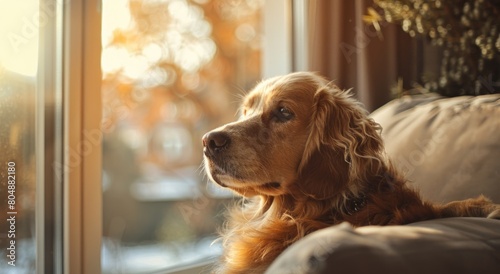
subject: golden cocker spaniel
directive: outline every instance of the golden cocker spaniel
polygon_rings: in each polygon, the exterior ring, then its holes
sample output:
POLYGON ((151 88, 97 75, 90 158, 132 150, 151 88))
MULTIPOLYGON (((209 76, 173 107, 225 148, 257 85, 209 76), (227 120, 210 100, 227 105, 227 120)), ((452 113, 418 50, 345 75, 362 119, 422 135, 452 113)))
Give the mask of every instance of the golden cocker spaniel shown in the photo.
POLYGON ((405 178, 394 168, 386 157, 380 133, 381 127, 366 115, 366 111, 349 93, 340 89, 314 73, 299 72, 273 78, 260 83, 246 96, 242 105, 240 119, 209 132, 203 137, 205 168, 211 180, 223 187, 227 187, 246 198, 230 210, 227 223, 222 235, 224 251, 219 273, 262 273, 284 249, 311 232, 346 221, 355 226, 378 225, 397 225, 431 219, 458 216, 500 217, 500 207, 483 197, 441 205, 436 205, 422 200, 416 191, 407 187, 405 178))

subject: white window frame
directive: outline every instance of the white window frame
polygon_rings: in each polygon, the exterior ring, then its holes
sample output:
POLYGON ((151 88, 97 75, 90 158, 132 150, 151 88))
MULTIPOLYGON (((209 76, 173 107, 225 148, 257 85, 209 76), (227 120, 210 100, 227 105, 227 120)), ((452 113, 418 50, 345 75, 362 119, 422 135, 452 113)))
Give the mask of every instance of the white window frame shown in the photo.
POLYGON ((269 78, 274 76, 283 75, 294 71, 292 59, 293 54, 293 37, 292 12, 293 0, 272 0, 272 1, 264 1, 262 22, 264 37, 263 41, 262 64, 262 74, 263 78, 269 78))
POLYGON ((263 78, 267 78, 285 74, 296 71, 306 71, 310 69, 309 46, 310 42, 310 34, 309 32, 311 16, 310 5, 314 5, 314 1, 304 0, 275 0, 271 1, 265 1, 264 5, 263 16, 264 37, 262 66, 263 78))
POLYGON ((64 238, 64 273, 78 274, 91 273, 101 273, 102 206, 102 152, 100 140, 102 136, 101 125, 101 76, 100 67, 101 45, 101 19, 100 0, 69 0, 64 2, 64 37, 63 76, 64 86, 63 90, 64 104, 64 164, 66 168, 64 175, 64 238))

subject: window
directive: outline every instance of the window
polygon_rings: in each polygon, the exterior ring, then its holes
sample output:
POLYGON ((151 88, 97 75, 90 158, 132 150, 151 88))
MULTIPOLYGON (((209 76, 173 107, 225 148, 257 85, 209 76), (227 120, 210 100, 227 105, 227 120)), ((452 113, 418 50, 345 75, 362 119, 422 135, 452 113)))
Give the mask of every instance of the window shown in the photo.
POLYGON ((224 206, 233 198, 232 194, 208 182, 202 167, 202 135, 210 130, 235 119, 239 97, 261 79, 261 51, 262 39, 261 12, 263 1, 191 0, 147 1, 146 0, 103 1, 102 43, 103 47, 101 63, 103 74, 102 88, 103 104, 103 234, 102 269, 104 273, 146 273, 217 258, 220 252, 219 244, 215 241, 217 227, 222 226, 224 206))
POLYGON ((0 17, 2 21, 0 28, 0 35, 5 38, 0 43, 0 119, 1 123, 0 128, 0 215, 0 267, 4 273, 27 273, 34 272, 36 268, 36 232, 33 228, 36 221, 36 198, 37 192, 36 179, 36 169, 37 159, 35 151, 36 137, 36 92, 39 87, 37 83, 38 76, 37 69, 39 52, 38 48, 39 38, 38 22, 34 19, 35 13, 39 8, 39 1, 25 1, 16 4, 1 2, 0 7, 0 17))
POLYGON ((263 77, 289 72, 289 31, 283 31, 287 22, 287 1, 221 0, 88 0, 84 1, 29 0, 0 4, 1 27, 0 56, 0 194, 0 266, 2 273, 161 273, 186 266, 194 274, 221 252, 216 242, 211 246, 225 204, 235 197, 208 183, 201 169, 201 137, 205 132, 234 119, 239 96, 263 77))

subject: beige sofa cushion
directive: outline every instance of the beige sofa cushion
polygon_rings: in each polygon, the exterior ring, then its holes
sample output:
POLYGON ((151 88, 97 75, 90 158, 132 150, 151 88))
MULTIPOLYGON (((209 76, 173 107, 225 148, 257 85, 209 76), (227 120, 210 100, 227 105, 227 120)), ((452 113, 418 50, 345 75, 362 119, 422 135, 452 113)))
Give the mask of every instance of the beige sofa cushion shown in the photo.
POLYGON ((437 202, 444 202, 469 198, 483 194, 500 204, 500 94, 484 95, 475 97, 467 96, 448 98, 431 94, 419 96, 408 96, 391 102, 370 114, 383 128, 382 134, 385 141, 386 150, 390 158, 407 176, 412 184, 421 191, 424 198, 437 202))
POLYGON ((281 254, 266 272, 266 274, 328 274, 332 273, 345 274, 383 273, 388 274, 417 274, 500 273, 500 220, 480 218, 461 218, 441 219, 419 222, 404 226, 369 226, 357 228, 352 228, 349 224, 345 223, 320 230, 309 235, 291 246, 281 254))

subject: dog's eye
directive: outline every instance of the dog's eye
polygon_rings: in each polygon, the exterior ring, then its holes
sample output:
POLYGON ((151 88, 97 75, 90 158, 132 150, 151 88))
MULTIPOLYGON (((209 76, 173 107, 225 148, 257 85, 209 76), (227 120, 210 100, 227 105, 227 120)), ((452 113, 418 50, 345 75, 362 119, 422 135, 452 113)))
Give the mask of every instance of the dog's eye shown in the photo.
POLYGON ((275 110, 274 115, 275 119, 280 122, 285 122, 290 120, 293 118, 293 114, 291 111, 284 107, 279 107, 275 110))

